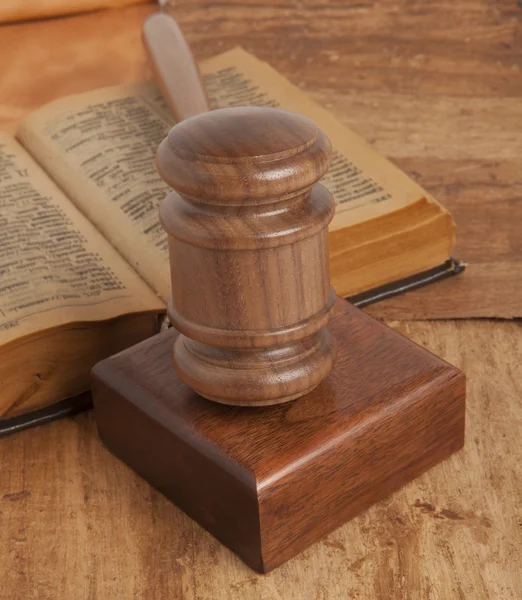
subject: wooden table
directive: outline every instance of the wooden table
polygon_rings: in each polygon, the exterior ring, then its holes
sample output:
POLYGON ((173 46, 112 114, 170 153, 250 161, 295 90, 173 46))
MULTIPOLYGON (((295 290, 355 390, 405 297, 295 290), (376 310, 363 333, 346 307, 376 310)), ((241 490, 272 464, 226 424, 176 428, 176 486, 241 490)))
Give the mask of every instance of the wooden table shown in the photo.
MULTIPOLYGON (((522 475, 520 451, 522 424, 522 338, 519 320, 411 320, 455 315, 472 316, 479 309, 468 299, 465 305, 457 299, 435 314, 428 299, 423 313, 417 301, 375 306, 373 312, 407 336, 463 369, 468 377, 467 439, 465 449, 267 576, 256 575, 191 520, 109 454, 99 442, 91 413, 0 439, 0 598, 13 599, 234 599, 334 600, 341 599, 515 599, 522 598, 522 475)), ((521 233, 516 214, 522 188, 521 9, 514 0, 489 3, 480 0, 348 2, 233 2, 205 8, 205 2, 178 0, 174 11, 199 59, 238 43, 275 66, 414 175, 454 212, 462 232, 459 244, 487 273, 486 244, 510 275, 503 280, 504 290, 518 283, 521 233)), ((7 27, 0 29, 0 128, 13 132, 21 116, 52 97, 149 76, 138 30, 151 5, 7 27)), ((500 306, 501 293, 490 297, 487 316, 519 316, 520 298, 500 306)))

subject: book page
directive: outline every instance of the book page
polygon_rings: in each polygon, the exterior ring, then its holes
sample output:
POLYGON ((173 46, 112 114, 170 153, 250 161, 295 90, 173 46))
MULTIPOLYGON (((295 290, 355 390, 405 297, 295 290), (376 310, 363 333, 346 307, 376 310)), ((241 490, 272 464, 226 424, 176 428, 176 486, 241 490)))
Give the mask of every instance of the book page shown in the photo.
POLYGON ((303 114, 313 120, 331 140, 334 151, 332 166, 321 182, 332 194, 336 203, 336 213, 329 230, 337 230, 403 208, 425 197, 434 202, 423 189, 358 135, 340 123, 330 112, 319 105, 269 65, 238 47, 201 63, 201 70, 212 108, 248 105, 256 105, 282 108, 303 114))
POLYGON ((77 206, 166 303, 170 294, 170 278, 167 239, 158 219, 158 204, 170 190, 157 173, 155 167, 155 151, 172 125, 158 89, 153 84, 131 84, 86 93, 58 100, 32 114, 24 120, 16 136, 77 206))
POLYGON ((5 134, 0 135, 0 346, 22 336, 68 323, 107 320, 124 314, 142 311, 161 311, 164 305, 98 232, 70 202, 17 142, 5 134))
MULTIPOLYGON (((133 84, 98 90, 58 100, 30 115, 21 125, 18 137, 36 159, 87 217, 166 302, 170 294, 167 240, 158 219, 158 205, 169 190, 156 173, 154 159, 157 148, 173 123, 159 91, 154 84, 133 84)), ((331 139, 334 147, 333 166, 322 181, 333 194, 337 207, 331 230, 340 229, 403 208, 420 200, 427 193, 359 137, 342 125, 326 110, 320 107, 273 69, 239 47, 204 62, 201 67, 212 108, 247 104, 283 107, 306 115, 315 120, 331 139)))

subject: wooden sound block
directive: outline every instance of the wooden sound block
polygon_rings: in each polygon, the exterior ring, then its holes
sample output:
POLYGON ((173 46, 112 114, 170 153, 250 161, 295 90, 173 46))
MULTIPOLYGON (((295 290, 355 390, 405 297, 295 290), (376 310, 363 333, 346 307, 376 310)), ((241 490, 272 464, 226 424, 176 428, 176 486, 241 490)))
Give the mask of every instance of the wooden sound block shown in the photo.
POLYGON ((171 329, 98 364, 93 371, 94 404, 100 437, 109 449, 257 571, 269 572, 365 509, 464 446, 465 378, 462 372, 340 299, 329 326, 338 344, 337 362, 332 373, 311 393, 295 401, 271 407, 247 408, 222 405, 203 399, 178 379, 172 367, 172 346, 178 332, 171 329))

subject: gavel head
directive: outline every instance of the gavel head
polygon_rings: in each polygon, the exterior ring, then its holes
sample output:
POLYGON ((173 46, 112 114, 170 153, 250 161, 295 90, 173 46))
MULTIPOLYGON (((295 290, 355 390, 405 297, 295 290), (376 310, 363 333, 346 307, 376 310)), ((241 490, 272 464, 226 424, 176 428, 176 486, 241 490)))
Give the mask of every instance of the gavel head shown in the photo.
POLYGON ((326 326, 336 297, 329 281, 327 229, 334 212, 334 203, 328 190, 316 183, 329 167, 332 152, 330 142, 311 120, 291 112, 270 108, 245 107, 216 110, 184 121, 172 128, 156 154, 159 174, 175 191, 169 194, 160 207, 161 222, 168 235, 172 290, 168 311, 171 322, 181 334, 174 345, 173 364, 179 377, 202 396, 221 403, 248 406, 275 404, 298 398, 315 388, 331 371, 335 357, 335 344, 326 326))

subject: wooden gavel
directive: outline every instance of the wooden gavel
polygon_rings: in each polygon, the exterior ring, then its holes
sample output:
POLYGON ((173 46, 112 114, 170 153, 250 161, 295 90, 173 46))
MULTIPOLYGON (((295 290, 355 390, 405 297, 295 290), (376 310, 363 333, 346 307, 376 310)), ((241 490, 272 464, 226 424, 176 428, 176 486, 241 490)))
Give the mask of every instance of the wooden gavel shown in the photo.
POLYGON ((161 204, 160 219, 169 237, 172 295, 168 310, 171 322, 181 334, 175 342, 174 366, 179 377, 202 396, 222 403, 249 406, 281 403, 302 396, 316 387, 332 369, 335 356, 335 344, 326 325, 335 300, 335 294, 329 280, 327 229, 334 213, 334 202, 329 192, 316 182, 329 168, 332 152, 328 139, 308 118, 286 111, 269 108, 247 107, 211 111, 182 122, 173 128, 158 150, 157 164, 160 175, 174 190, 161 204))
POLYGON ((159 13, 146 20, 143 36, 159 85, 178 122, 158 149, 157 164, 160 175, 175 191, 164 200, 160 211, 161 221, 169 237, 172 293, 168 311, 171 322, 181 334, 174 347, 174 366, 179 377, 202 396, 222 403, 240 405, 266 405, 284 402, 301 396, 316 387, 333 368, 335 345, 326 325, 336 297, 329 280, 327 228, 334 214, 334 202, 326 188, 315 184, 331 165, 331 144, 310 119, 283 110, 249 107, 208 112, 208 105, 196 64, 176 22, 166 14, 159 13))
POLYGON ((208 111, 209 107, 206 92, 202 83, 200 74, 189 47, 177 23, 167 13, 159 12, 148 17, 144 23, 142 35, 144 45, 147 51, 154 74, 156 80, 168 105, 172 112, 174 119, 178 122, 195 115, 208 111))

